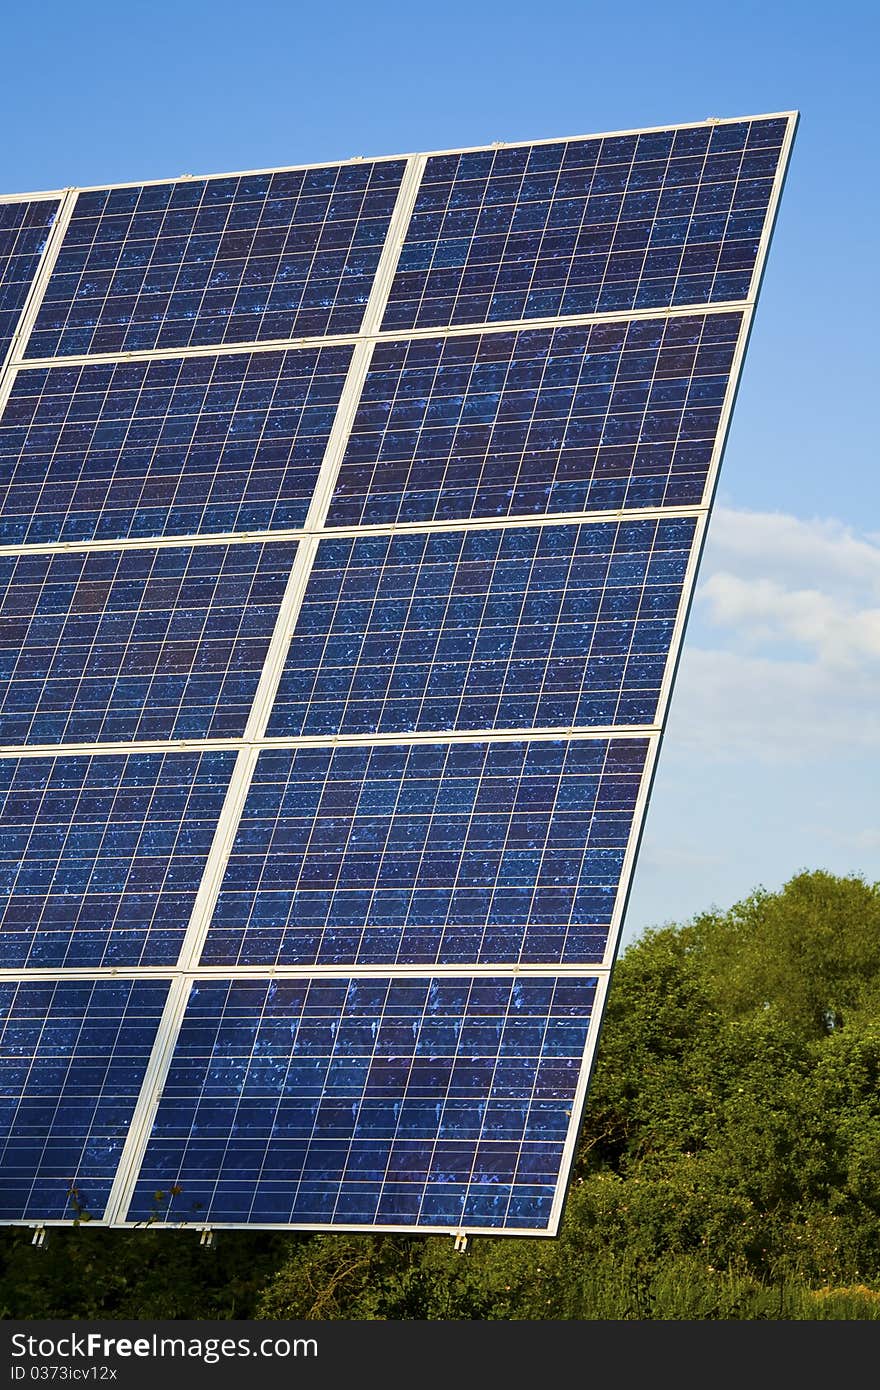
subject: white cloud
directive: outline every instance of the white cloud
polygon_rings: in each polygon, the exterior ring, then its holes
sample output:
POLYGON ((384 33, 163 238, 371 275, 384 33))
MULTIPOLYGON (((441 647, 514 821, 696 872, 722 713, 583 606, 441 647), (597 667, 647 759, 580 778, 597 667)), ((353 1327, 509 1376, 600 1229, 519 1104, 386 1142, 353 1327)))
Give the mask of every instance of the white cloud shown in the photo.
POLYGON ((707 607, 710 622, 733 629, 749 643, 759 646, 788 642, 811 648, 823 664, 857 664, 863 660, 880 660, 880 608, 858 607, 856 601, 824 593, 815 588, 788 588, 777 580, 761 577, 751 579, 723 570, 711 574, 700 587, 700 602, 707 607))
POLYGON ((825 593, 861 595, 871 607, 880 602, 880 537, 859 534, 837 519, 802 519, 785 513, 762 513, 720 506, 712 515, 703 570, 729 569, 747 579, 758 575, 781 582, 787 587, 817 589, 825 593))
POLYGON ((859 672, 847 677, 816 662, 781 660, 761 656, 746 657, 731 651, 704 649, 690 644, 683 657, 669 716, 668 747, 713 761, 747 758, 772 763, 787 761, 819 761, 844 749, 880 751, 880 706, 877 683, 859 672))
POLYGON ((880 544, 835 520, 803 520, 789 515, 757 513, 720 508, 712 522, 692 624, 686 643, 669 722, 670 743, 713 760, 741 757, 771 763, 820 759, 845 749, 880 750, 880 544))

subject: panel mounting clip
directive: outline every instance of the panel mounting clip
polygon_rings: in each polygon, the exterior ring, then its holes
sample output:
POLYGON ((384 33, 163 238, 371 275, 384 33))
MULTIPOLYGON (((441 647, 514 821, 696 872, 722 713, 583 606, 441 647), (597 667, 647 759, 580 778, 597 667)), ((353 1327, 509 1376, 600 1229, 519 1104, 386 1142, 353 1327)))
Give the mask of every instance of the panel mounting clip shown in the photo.
POLYGON ((206 1227, 202 1230, 199 1243, 201 1247, 207 1250, 212 1249, 214 1241, 214 1233, 212 1229, 206 1227))
POLYGON ((31 1244, 38 1249, 44 1249, 47 1234, 45 1226, 39 1225, 34 1228, 31 1244))
POLYGON ((454 1250, 460 1253, 466 1253, 468 1244, 468 1236, 462 1229, 455 1233, 454 1242, 454 1250))

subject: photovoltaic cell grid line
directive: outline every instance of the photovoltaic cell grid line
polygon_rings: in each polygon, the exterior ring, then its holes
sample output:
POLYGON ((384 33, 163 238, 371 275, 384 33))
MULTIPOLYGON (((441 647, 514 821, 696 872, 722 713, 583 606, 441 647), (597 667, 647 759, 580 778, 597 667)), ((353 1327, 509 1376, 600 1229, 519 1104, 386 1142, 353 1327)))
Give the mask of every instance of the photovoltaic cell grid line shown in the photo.
POLYGON ((238 736, 244 731, 295 552, 295 545, 278 543, 36 554, 0 557, 0 743, 12 745, 238 736))
POLYGON ((737 301, 748 296, 788 121, 777 118, 437 156, 429 159, 383 320, 383 329, 398 332, 416 328, 737 301))
POLYGON ((404 169, 404 161, 391 160, 81 192, 25 352, 28 358, 256 342, 359 331, 404 169))
POLYGON ((0 1151, 1 1219, 143 1221, 553 1233, 605 985, 657 744, 656 725, 728 414, 793 118, 784 116, 429 156, 407 166, 403 159, 75 192, 41 275, 39 261, 59 206, 57 199, 0 204, 0 351, 39 275, 33 332, 5 379, 0 436, 0 544, 48 548, 0 557, 0 951, 5 1026, 0 1096, 9 1138, 0 1151), (256 690, 269 727, 251 755, 203 747, 255 727, 256 690), (251 533, 301 529, 319 497, 330 504, 317 544, 251 533), (35 972, 129 971, 128 978, 39 980, 35 972), (137 752, 127 742, 171 739, 187 747, 137 752), (341 536, 338 528, 400 527, 406 532, 341 536), (100 740, 123 744, 121 752, 73 753, 100 740))
POLYGON ((694 517, 563 526, 442 532, 322 541, 314 564, 268 726, 268 736, 528 728, 653 723, 696 526, 694 517))
POLYGON ((350 346, 279 353, 263 352, 35 369, 17 373, 0 425, 0 544, 175 536, 303 526, 351 358, 350 346))
POLYGON ((699 505, 702 499, 742 319, 739 313, 557 327, 553 329, 381 342, 376 347, 331 504, 327 525, 349 526, 621 508, 699 505))
POLYGON ((449 977, 254 981, 216 980, 195 982, 128 1215, 130 1220, 306 1224, 474 1225, 498 1230, 546 1227, 553 1201, 595 994, 595 979, 449 977), (154 1193, 173 1187, 180 1193, 159 1205, 154 1193))
POLYGON ((66 1220, 102 1216, 159 1024, 168 989, 168 980, 102 980, 0 982, 0 1136, 0 1217, 5 1220, 66 1220))
POLYGON ((245 805, 202 956, 202 965, 576 963, 601 964, 648 749, 647 739, 476 743, 262 751, 245 805))
POLYGON ((42 758, 0 759, 0 968, 157 966, 176 964, 219 817, 235 756, 229 751, 42 758))
POLYGON ((60 206, 59 200, 42 199, 30 201, 0 203, 0 367, 4 362, 18 327, 23 308, 37 272, 39 261, 60 206))

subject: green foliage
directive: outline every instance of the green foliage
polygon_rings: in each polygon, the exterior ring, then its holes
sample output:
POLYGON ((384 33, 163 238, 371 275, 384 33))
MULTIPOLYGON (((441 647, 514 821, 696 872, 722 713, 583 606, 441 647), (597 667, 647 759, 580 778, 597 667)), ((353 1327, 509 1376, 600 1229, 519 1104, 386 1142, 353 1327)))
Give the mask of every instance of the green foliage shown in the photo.
POLYGON ((880 891, 859 877, 837 878, 821 871, 797 875, 777 895, 759 891, 724 914, 701 915, 684 933, 713 1001, 727 1016, 751 1018, 762 1008, 805 1037, 820 1038, 877 1003, 880 983, 880 891))
POLYGON ((649 932, 625 953, 616 968, 561 1232, 556 1239, 477 1238, 467 1256, 455 1252, 450 1237, 297 1236, 223 1232, 214 1255, 204 1255, 194 1232, 108 1232, 84 1226, 51 1234, 47 1253, 30 1250, 28 1232, 6 1232, 6 1271, 0 1278, 0 1306, 15 1317, 251 1317, 311 1319, 879 1318, 880 1298, 880 891, 860 879, 801 873, 776 894, 758 892, 726 913, 705 913, 687 925, 649 932))
POLYGON ((424 1240, 411 1237, 321 1235, 292 1252, 263 1295, 258 1315, 267 1318, 389 1320, 423 1319, 468 1320, 498 1317, 495 1306, 503 1290, 491 1267, 457 1255, 449 1238, 424 1240))
POLYGON ((198 1231, 151 1230, 107 1231, 91 1225, 48 1230, 44 1249, 33 1248, 29 1228, 7 1228, 0 1233, 0 1316, 11 1318, 225 1319, 254 1317, 257 1298, 295 1238, 266 1232, 227 1232, 208 1252, 200 1247, 198 1231))

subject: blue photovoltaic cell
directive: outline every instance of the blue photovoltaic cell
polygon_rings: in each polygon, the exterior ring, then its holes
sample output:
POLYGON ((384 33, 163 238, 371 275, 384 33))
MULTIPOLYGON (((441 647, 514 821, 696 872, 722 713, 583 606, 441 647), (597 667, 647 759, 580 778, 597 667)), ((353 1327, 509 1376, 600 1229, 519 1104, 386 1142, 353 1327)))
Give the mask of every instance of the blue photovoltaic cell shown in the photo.
POLYGON ((329 963, 333 964, 598 963, 602 960, 648 748, 646 739, 499 742, 262 751, 259 758, 203 952, 202 965, 329 963))
POLYGON ((166 965, 177 961, 235 760, 232 751, 45 758, 0 759, 0 967, 19 968, 166 965))
POLYGON ((382 328, 390 330, 742 300, 748 295, 787 123, 776 118, 429 157, 393 284, 382 328))
POLYGON ((81 192, 26 350, 30 358, 218 344, 232 344, 359 331, 405 164, 394 160, 81 192))
POLYGON ((267 730, 270 737, 313 734, 582 726, 653 723, 696 523, 693 517, 338 539, 320 544, 267 730))
POLYGON ((728 313, 464 336, 379 343, 375 350, 329 511, 328 524, 342 526, 621 508, 696 505, 702 500, 743 315, 728 313))
POLYGON ((302 1223, 547 1229, 584 1052, 595 991, 593 978, 489 978, 337 979, 253 981, 210 980, 195 983, 127 1218, 224 1223, 302 1223), (170 1203, 157 1205, 154 1194, 180 1188, 170 1203))
POLYGON ((237 736, 244 730, 296 548, 293 544, 235 544, 9 556, 0 558, 0 742, 7 744, 237 736))
POLYGON ((10 543, 66 541, 224 532, 303 526, 351 357, 350 346, 291 352, 264 352, 27 370, 17 374, 0 426, 0 540, 10 543))
POLYGON ((0 1219, 54 1220, 103 1215, 167 995, 168 980, 102 980, 92 981, 0 982, 0 1193, 0 1219))
POLYGON ((31 201, 0 203, 0 366, 4 361, 17 328, 26 299, 37 272, 40 258, 59 207, 57 198, 31 201))

